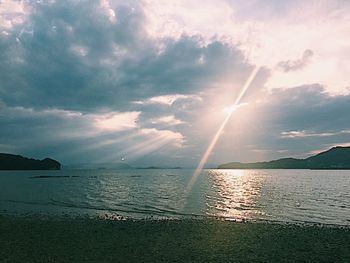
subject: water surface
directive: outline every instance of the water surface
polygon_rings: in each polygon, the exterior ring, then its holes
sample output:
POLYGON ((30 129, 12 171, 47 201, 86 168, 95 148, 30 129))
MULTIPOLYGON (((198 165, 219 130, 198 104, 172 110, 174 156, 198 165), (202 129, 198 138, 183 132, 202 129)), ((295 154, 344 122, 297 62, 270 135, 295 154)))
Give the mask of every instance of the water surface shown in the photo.
POLYGON ((0 171, 0 212, 11 213, 32 213, 80 215, 97 215, 114 214, 137 219, 150 218, 221 217, 230 220, 261 220, 291 222, 303 222, 344 225, 350 225, 350 171, 312 170, 209 170, 203 171, 190 191, 184 192, 194 170, 170 169, 136 169, 134 170, 72 170, 50 171, 0 171))

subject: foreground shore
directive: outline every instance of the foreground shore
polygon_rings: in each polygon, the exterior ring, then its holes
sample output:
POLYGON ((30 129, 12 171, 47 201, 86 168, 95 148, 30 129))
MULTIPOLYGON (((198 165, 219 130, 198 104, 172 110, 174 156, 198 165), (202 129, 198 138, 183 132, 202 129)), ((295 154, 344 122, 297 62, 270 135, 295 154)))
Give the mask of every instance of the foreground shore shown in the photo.
POLYGON ((256 223, 238 223, 215 220, 194 220, 160 221, 145 220, 137 221, 117 221, 90 219, 64 219, 0 216, 0 262, 350 262, 350 228, 344 228, 256 223))

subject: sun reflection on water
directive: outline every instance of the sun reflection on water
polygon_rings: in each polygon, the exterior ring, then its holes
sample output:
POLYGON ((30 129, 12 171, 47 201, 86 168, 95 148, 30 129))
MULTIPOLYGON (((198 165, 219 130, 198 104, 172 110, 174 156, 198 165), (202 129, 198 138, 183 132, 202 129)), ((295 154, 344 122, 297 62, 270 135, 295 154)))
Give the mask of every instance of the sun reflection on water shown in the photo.
POLYGON ((263 176, 255 176, 255 171, 247 170, 211 170, 208 172, 209 180, 211 181, 214 195, 207 195, 207 214, 232 219, 254 219, 260 217, 264 214, 261 209, 259 202, 263 180, 263 176))

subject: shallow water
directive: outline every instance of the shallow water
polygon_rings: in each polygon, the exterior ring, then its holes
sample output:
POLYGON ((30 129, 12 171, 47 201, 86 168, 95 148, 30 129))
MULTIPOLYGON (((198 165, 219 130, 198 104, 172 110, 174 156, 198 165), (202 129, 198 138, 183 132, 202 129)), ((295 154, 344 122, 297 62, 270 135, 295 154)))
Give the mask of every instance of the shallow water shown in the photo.
POLYGON ((222 217, 229 220, 240 220, 244 219, 289 222, 302 222, 344 225, 350 225, 350 171, 312 170, 206 170, 201 173, 193 187, 187 193, 185 190, 194 170, 137 169, 133 170, 72 170, 50 171, 0 171, 0 213, 37 213, 61 215, 111 215, 115 214, 138 219, 151 217, 156 218, 213 217, 222 217))

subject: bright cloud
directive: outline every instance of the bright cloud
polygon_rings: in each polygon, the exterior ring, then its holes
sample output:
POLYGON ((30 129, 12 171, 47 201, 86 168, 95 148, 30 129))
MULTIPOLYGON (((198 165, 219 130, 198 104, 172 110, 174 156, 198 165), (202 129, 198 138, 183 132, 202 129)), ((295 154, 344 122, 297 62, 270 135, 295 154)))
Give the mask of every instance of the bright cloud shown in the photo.
POLYGON ((101 8, 104 10, 106 15, 111 23, 116 23, 117 20, 115 11, 113 9, 111 6, 109 1, 107 0, 101 0, 100 3, 101 8))
POLYGON ((305 131, 294 131, 282 132, 281 135, 282 138, 296 138, 315 137, 325 137, 330 136, 345 135, 343 134, 348 135, 350 134, 350 130, 341 130, 343 131, 331 132, 327 132, 317 133, 305 131))
POLYGON ((184 124, 184 122, 178 119, 173 115, 169 115, 167 116, 160 117, 158 118, 154 118, 149 121, 153 124, 160 124, 175 125, 184 124))
POLYGON ((170 141, 174 143, 177 147, 181 147, 181 146, 184 141, 184 137, 181 133, 177 132, 174 132, 170 130, 160 130, 153 128, 143 128, 145 129, 141 129, 141 133, 145 135, 151 136, 156 138, 160 138, 164 140, 165 141, 170 141))
POLYGON ((112 113, 93 115, 92 119, 93 118, 95 126, 99 129, 103 131, 118 131, 135 128, 137 127, 137 121, 140 114, 140 112, 112 112, 112 113))
POLYGON ((0 31, 1 29, 5 30, 1 32, 6 32, 6 30, 10 30, 15 26, 24 23, 26 16, 27 12, 26 7, 24 1, 22 1, 4 0, 0 2, 0 31))
POLYGON ((223 33, 222 28, 227 29, 227 25, 232 25, 233 10, 228 1, 221 1, 209 0, 203 1, 199 4, 197 0, 191 0, 161 1, 145 0, 144 3, 145 13, 149 22, 147 29, 150 34, 156 38, 171 37, 177 38, 184 34, 194 35, 197 34, 204 35, 209 37, 223 33))
POLYGON ((167 95, 151 97, 144 101, 136 101, 133 103, 138 104, 157 104, 172 105, 175 101, 182 100, 201 100, 201 98, 197 95, 193 95, 175 94, 170 94, 172 95, 167 95))
POLYGON ((146 1, 146 13, 149 17, 151 30, 157 37, 175 37, 184 33, 192 35, 201 35, 208 40, 215 36, 226 42, 240 45, 250 63, 269 67, 272 71, 271 77, 266 86, 270 88, 293 87, 300 85, 314 83, 320 83, 325 86, 328 91, 335 94, 347 92, 349 87, 348 78, 350 67, 348 44, 350 40, 349 32, 350 28, 350 5, 347 1, 335 0, 307 1, 284 1, 280 4, 267 1, 205 1, 199 5, 197 1, 180 1, 172 2, 146 1), (303 70, 289 72, 283 72, 276 70, 276 66, 284 62, 294 60, 296 64, 291 66, 303 66, 303 70), (305 50, 311 51, 314 55, 311 60, 310 52, 304 54, 305 50), (303 59, 298 62, 299 58, 305 55, 303 59))

